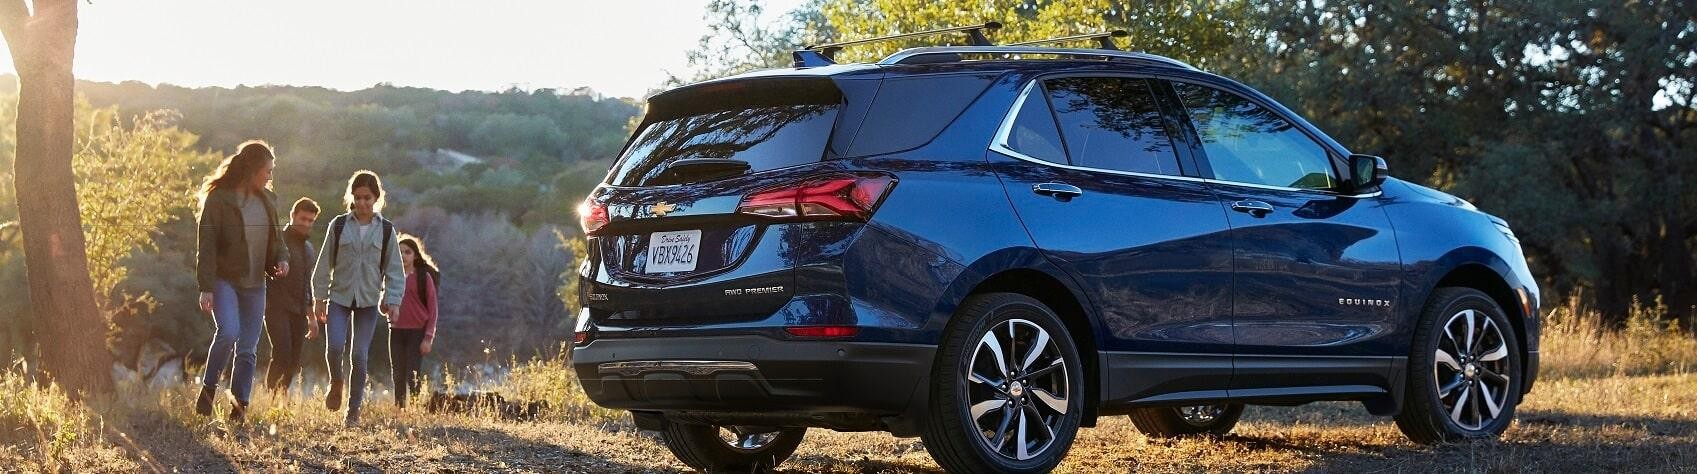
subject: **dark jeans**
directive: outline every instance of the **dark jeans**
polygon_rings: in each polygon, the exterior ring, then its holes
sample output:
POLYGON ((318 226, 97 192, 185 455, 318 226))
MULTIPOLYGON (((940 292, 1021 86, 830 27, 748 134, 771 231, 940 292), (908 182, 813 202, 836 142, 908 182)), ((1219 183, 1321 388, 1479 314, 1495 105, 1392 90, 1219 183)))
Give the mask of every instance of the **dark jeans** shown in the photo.
POLYGON ((405 407, 409 393, 416 395, 419 394, 422 378, 419 373, 422 359, 421 346, 425 336, 424 328, 410 329, 392 328, 390 332, 390 346, 396 402, 398 407, 405 407))
POLYGON ((300 369, 300 357, 304 344, 309 322, 305 314, 290 314, 280 311, 275 313, 270 312, 266 313, 266 332, 272 347, 272 352, 266 378, 266 386, 269 390, 286 392, 300 369))

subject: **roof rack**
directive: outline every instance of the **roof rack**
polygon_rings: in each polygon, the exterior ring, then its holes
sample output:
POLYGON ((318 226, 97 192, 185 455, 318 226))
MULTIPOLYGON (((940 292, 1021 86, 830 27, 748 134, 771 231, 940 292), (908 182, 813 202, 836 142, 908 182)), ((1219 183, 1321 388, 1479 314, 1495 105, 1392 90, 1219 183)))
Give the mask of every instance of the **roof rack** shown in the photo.
POLYGON ((990 21, 979 25, 973 25, 936 29, 910 33, 906 33, 856 40, 818 45, 806 46, 792 53, 795 67, 817 67, 835 64, 834 55, 844 47, 924 36, 961 32, 967 33, 971 46, 994 46, 985 35, 986 31, 1002 28, 1001 22, 990 21))
POLYGON ((1079 58, 1140 60, 1193 70, 1199 70, 1186 63, 1167 57, 1145 53, 1100 49, 1050 48, 1004 45, 1006 46, 963 46, 910 48, 893 54, 878 62, 879 65, 889 65, 939 62, 935 56, 944 56, 943 61, 958 61, 960 55, 967 54, 1036 55, 1052 55, 1079 58))
POLYGON ((1067 36, 1038 40, 1016 43, 1011 43, 1003 46, 1026 46, 1039 44, 1062 43, 1077 41, 1095 40, 1099 42, 1100 49, 1109 50, 1120 50, 1114 43, 1112 38, 1119 38, 1128 37, 1129 33, 1124 30, 1113 30, 1106 32, 1067 36))

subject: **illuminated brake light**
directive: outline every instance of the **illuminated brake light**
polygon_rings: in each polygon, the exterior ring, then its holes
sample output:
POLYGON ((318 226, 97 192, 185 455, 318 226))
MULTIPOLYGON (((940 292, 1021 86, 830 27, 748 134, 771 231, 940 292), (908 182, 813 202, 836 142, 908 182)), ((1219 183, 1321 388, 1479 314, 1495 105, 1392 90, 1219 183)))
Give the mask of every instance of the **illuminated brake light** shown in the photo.
POLYGON ((863 220, 869 217, 892 184, 892 178, 885 176, 831 176, 808 180, 758 192, 746 196, 738 208, 739 213, 776 218, 824 218, 845 217, 863 220))
POLYGON ((592 199, 587 199, 576 208, 580 219, 580 224, 585 234, 591 234, 603 227, 609 222, 609 218, 608 209, 606 204, 592 199))
POLYGON ((798 327, 786 327, 785 331, 794 336, 810 338, 843 338, 855 336, 858 332, 858 328, 851 326, 802 326, 798 327))

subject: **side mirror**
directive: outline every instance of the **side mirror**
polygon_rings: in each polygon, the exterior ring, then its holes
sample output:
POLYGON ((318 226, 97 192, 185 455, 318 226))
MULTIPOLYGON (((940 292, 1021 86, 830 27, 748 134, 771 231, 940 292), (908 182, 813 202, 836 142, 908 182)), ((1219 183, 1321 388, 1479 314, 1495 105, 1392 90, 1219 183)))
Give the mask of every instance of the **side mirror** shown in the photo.
POLYGON ((1348 157, 1351 173, 1350 181, 1353 189, 1359 191, 1377 188, 1388 177, 1388 165, 1383 158, 1370 155, 1355 154, 1348 157))

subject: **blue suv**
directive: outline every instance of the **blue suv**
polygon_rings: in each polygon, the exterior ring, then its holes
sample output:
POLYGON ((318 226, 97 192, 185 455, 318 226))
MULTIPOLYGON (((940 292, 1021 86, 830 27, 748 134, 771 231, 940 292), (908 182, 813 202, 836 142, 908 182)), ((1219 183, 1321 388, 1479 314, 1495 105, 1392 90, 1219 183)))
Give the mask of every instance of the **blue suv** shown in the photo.
POLYGON ((571 362, 588 396, 599 405, 629 411, 640 429, 654 430, 683 462, 698 469, 743 471, 773 467, 793 453, 808 427, 919 436, 938 464, 952 472, 1043 472, 1060 463, 1079 428, 1122 414, 1151 437, 1200 436, 1228 433, 1247 405, 1294 405, 1323 400, 1358 400, 1373 414, 1392 417, 1409 438, 1422 444, 1493 437, 1505 430, 1538 371, 1539 292, 1509 224, 1451 195, 1387 176, 1384 159, 1352 153, 1301 117, 1249 87, 1165 57, 1100 49, 963 46, 907 49, 875 64, 828 64, 799 56, 797 68, 763 71, 680 87, 658 94, 606 178, 578 209, 590 242, 571 362))

